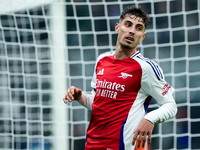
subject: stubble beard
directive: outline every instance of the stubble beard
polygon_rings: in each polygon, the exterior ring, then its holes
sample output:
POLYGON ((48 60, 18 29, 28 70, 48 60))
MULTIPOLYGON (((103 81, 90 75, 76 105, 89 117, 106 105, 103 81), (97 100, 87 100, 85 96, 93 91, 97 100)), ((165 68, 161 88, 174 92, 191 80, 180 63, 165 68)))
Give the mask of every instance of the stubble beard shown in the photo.
POLYGON ((120 43, 120 46, 123 48, 128 49, 132 49, 132 47, 130 45, 126 44, 120 43))
POLYGON ((129 49, 132 49, 136 48, 132 45, 124 42, 120 42, 121 49, 122 48, 127 49, 131 50, 129 49))
POLYGON ((134 43, 131 43, 130 41, 130 43, 126 41, 125 37, 121 38, 123 37, 118 37, 118 41, 121 48, 124 49, 130 50, 135 48, 135 40, 134 42, 133 40, 134 43), (120 41, 120 39, 121 39, 121 40, 120 41))

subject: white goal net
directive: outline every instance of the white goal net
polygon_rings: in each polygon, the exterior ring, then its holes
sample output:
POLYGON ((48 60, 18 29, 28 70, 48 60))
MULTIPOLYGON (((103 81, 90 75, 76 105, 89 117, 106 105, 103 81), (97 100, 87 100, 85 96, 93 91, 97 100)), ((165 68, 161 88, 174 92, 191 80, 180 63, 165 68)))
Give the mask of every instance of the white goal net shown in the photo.
MULTIPOLYGON (((5 150, 84 150, 86 136, 86 132, 91 112, 82 107, 77 102, 69 103, 65 105, 62 100, 68 87, 72 85, 76 86, 86 92, 91 92, 90 84, 96 59, 98 55, 104 52, 114 50, 117 35, 114 30, 115 25, 119 20, 119 16, 125 6, 130 5, 140 6, 150 14, 152 21, 146 31, 147 35, 143 42, 139 45, 139 49, 143 55, 157 62, 163 69, 166 79, 176 90, 174 96, 178 106, 178 112, 176 117, 164 123, 155 125, 151 148, 153 150, 157 149, 161 150, 166 149, 200 149, 200 93, 200 0, 0 0, 0 149, 5 150)), ((148 110, 149 111, 158 107, 153 99, 148 110)))

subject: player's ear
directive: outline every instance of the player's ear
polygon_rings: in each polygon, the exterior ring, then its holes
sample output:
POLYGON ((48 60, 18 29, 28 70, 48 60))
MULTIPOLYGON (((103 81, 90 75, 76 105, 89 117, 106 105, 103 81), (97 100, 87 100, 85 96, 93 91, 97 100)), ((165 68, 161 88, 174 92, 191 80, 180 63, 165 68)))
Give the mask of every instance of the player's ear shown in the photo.
POLYGON ((119 31, 119 23, 116 23, 115 26, 115 30, 117 34, 119 31))
POLYGON ((145 38, 146 34, 146 32, 144 32, 144 33, 140 41, 141 41, 145 38))

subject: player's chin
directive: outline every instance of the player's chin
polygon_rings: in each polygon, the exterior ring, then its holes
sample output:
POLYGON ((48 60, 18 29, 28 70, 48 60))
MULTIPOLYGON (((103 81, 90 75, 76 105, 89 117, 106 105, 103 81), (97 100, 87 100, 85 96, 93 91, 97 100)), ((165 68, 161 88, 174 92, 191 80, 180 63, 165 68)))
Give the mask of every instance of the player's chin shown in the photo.
POLYGON ((126 43, 122 44, 121 43, 121 47, 127 49, 133 49, 134 48, 132 44, 126 43))

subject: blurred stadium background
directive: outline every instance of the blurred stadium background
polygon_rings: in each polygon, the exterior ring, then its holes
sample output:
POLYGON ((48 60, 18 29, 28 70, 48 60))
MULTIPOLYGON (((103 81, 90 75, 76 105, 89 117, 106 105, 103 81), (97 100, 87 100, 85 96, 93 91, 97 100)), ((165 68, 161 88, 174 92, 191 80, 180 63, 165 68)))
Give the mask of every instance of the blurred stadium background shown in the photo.
MULTIPOLYGON (((72 85, 82 89, 86 92, 91 92, 90 82, 92 77, 95 61, 98 55, 104 52, 114 50, 117 35, 114 30, 115 23, 119 21, 119 16, 124 7, 131 4, 142 7, 150 14, 152 21, 147 30, 147 35, 144 41, 138 46, 143 55, 155 61, 163 68, 166 80, 176 89, 174 96, 178 106, 178 112, 175 118, 161 124, 156 124, 153 133, 153 138, 151 148, 152 150, 181 149, 200 149, 200 55, 200 0, 14 0, 0 0, 0 149, 5 150, 83 150, 85 142, 85 135, 90 117, 90 112, 75 102, 65 105, 62 100, 68 87, 72 85)), ((149 111, 158 107, 153 99, 150 106, 149 111)))

